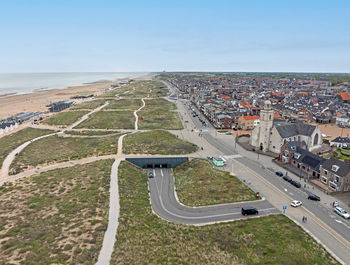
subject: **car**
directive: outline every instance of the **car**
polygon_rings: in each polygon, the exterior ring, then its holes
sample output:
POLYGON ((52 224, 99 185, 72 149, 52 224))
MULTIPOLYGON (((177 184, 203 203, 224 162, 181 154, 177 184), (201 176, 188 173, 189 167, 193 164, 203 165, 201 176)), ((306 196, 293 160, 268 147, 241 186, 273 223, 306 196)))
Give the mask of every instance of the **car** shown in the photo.
POLYGON ((338 206, 339 207, 335 207, 334 210, 334 212, 346 219, 350 219, 350 214, 348 213, 342 208, 338 206))
POLYGON ((293 180, 290 182, 293 186, 294 186, 298 188, 302 187, 301 186, 301 183, 297 181, 293 180))
POLYGON ((228 135, 232 135, 232 132, 230 131, 228 131, 224 134, 228 135))
POLYGON ((283 175, 283 179, 288 182, 291 182, 293 180, 287 175, 285 175, 284 177, 283 175))
POLYGON ((275 174, 280 177, 284 176, 283 175, 283 173, 279 171, 276 171, 275 174))
POLYGON ((309 194, 308 197, 309 200, 320 201, 320 197, 314 194, 309 194))
POLYGON ((153 172, 150 171, 148 175, 149 178, 153 178, 154 176, 153 172))
POLYGON ((302 202, 297 200, 293 200, 291 203, 292 208, 293 207, 297 207, 302 205, 302 202))
POLYGON ((249 215, 258 214, 258 210, 256 208, 252 207, 248 207, 250 206, 246 207, 242 207, 241 211, 242 215, 249 215))

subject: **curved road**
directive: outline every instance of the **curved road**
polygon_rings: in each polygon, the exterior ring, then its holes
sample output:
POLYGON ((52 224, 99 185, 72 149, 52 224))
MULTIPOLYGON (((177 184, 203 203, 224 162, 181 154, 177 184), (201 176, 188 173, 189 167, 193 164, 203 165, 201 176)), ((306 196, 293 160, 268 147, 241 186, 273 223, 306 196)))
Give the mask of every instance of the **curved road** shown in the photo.
POLYGON ((174 188, 174 180, 171 169, 162 169, 154 169, 154 177, 149 179, 149 186, 151 203, 153 211, 159 216, 164 219, 171 222, 194 225, 201 225, 219 222, 229 221, 248 217, 241 215, 241 208, 244 206, 251 206, 256 208, 260 211, 258 216, 262 216, 274 214, 280 214, 280 211, 273 207, 269 202, 265 200, 245 202, 234 203, 201 207, 189 207, 182 204, 177 200, 174 188))

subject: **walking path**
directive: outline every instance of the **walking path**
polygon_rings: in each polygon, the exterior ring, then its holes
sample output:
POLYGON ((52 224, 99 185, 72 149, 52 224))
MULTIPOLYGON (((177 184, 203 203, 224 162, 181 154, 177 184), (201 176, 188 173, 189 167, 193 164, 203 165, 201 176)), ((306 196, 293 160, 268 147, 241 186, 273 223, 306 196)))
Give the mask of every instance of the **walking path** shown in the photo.
POLYGON ((138 109, 134 111, 135 121, 135 130, 138 130, 138 117, 137 112, 141 110, 141 109, 145 107, 145 102, 143 97, 141 100, 143 103, 143 105, 138 109))

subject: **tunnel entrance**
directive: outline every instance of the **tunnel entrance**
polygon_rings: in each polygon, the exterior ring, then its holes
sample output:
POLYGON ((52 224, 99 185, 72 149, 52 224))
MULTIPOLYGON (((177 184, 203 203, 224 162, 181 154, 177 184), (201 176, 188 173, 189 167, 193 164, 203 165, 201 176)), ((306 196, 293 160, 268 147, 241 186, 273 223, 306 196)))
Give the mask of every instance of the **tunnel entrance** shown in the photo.
POLYGON ((127 161, 131 163, 142 168, 171 168, 176 167, 176 166, 188 161, 188 157, 146 157, 144 158, 138 157, 136 158, 126 158, 126 162, 127 161))

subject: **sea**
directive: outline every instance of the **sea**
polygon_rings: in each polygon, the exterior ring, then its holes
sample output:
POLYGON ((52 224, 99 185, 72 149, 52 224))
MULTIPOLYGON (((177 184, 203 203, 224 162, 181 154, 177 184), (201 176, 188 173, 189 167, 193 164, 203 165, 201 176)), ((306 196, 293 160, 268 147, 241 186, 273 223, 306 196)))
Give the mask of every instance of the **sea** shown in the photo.
POLYGON ((148 73, 134 72, 78 72, 80 73, 72 72, 67 73, 8 73, 4 74, 0 73, 0 97, 4 97, 17 94, 25 94, 42 91, 66 88, 72 86, 77 86, 92 83, 106 81, 114 81, 121 78, 134 78, 145 75, 148 73))

